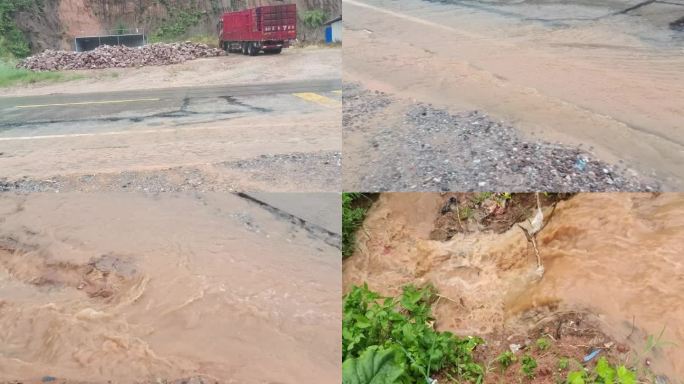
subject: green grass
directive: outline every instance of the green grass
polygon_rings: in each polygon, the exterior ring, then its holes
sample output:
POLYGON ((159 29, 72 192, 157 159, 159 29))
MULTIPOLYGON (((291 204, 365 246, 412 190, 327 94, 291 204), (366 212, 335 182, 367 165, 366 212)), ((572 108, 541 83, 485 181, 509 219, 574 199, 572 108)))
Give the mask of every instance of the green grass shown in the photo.
POLYGON ((66 74, 59 72, 39 72, 23 69, 18 69, 14 67, 11 62, 0 61, 0 88, 46 82, 58 82, 80 79, 83 76, 74 74, 66 74))

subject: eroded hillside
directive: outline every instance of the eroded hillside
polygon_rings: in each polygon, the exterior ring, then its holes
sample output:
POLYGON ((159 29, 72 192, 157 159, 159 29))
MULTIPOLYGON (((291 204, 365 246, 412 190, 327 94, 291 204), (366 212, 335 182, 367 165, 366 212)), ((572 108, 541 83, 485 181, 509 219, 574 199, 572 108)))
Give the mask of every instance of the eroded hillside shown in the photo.
MULTIPOLYGON (((192 35, 213 35, 217 17, 224 11, 264 5, 282 3, 276 0, 194 0, 190 1, 170 0, 46 0, 42 1, 34 0, 33 4, 14 14, 16 24, 25 35, 33 53, 48 49, 72 49, 73 36, 98 34, 104 31, 143 28, 151 38, 165 39, 181 38, 192 35)), ((341 2, 337 0, 296 0, 300 14, 299 31, 299 39, 305 41, 315 41, 323 38, 322 28, 308 26, 301 19, 306 11, 321 10, 327 19, 337 16, 341 13, 341 2)))

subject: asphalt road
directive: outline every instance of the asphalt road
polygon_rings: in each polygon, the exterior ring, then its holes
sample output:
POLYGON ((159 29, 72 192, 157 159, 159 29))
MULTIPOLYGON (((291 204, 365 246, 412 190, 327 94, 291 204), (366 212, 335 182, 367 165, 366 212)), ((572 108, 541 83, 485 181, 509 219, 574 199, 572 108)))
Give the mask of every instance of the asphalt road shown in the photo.
POLYGON ((318 191, 338 190, 341 144, 341 79, 269 83, 84 94, 59 94, 29 97, 0 97, 0 182, 19 190, 89 191, 134 189, 148 191, 183 190, 187 189, 223 191, 244 190, 289 191, 295 190, 318 191))
POLYGON ((340 79, 321 81, 306 81, 250 85, 195 87, 75 94, 59 94, 24 97, 0 98, 0 138, 29 130, 52 128, 56 131, 87 131, 103 128, 114 123, 123 123, 129 129, 131 123, 161 125, 166 123, 179 124, 224 120, 247 114, 274 113, 294 108, 309 110, 339 103, 334 92, 342 87, 340 79))
POLYGON ((299 218, 306 222, 322 228, 332 233, 339 235, 341 234, 341 198, 339 193, 282 193, 252 192, 247 195, 251 198, 299 218))

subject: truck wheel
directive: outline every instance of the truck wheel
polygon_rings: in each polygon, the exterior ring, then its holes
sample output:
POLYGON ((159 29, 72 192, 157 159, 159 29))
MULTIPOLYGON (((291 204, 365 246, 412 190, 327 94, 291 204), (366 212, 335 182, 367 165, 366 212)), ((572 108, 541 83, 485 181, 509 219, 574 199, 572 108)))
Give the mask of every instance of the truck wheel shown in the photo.
POLYGON ((255 56, 257 55, 258 51, 253 43, 250 43, 248 46, 248 55, 251 56, 255 56))
POLYGON ((269 53, 274 54, 280 54, 282 52, 282 48, 278 48, 276 49, 270 50, 269 53))
POLYGON ((243 55, 247 55, 247 45, 246 43, 242 43, 241 48, 242 53, 243 55))

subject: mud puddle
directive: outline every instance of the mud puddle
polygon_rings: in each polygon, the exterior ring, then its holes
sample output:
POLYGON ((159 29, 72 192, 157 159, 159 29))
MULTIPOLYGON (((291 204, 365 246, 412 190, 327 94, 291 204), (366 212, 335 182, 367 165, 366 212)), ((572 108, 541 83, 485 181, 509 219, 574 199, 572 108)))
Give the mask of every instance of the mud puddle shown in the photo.
POLYGON ((191 382, 247 383, 285 383, 308 382, 314 376, 325 382, 339 382, 339 326, 340 320, 339 249, 297 220, 286 220, 263 207, 238 196, 227 194, 180 194, 151 197, 130 193, 58 194, 33 194, 26 196, 2 194, 0 202, 0 381, 40 382, 46 380, 95 383, 172 382, 193 378, 191 382))
MULTIPOLYGON (((386 295, 397 295, 405 284, 433 284, 444 298, 435 309, 436 327, 463 335, 479 335, 488 339, 488 357, 494 356, 514 344, 526 345, 543 335, 560 335, 564 341, 556 352, 581 359, 595 348, 602 354, 652 371, 676 384, 684 378, 684 328, 681 323, 684 286, 681 252, 684 227, 684 194, 581 194, 541 203, 547 223, 535 237, 545 271, 539 272, 533 247, 517 224, 519 215, 496 212, 499 206, 511 208, 510 203, 491 204, 492 196, 473 206, 471 217, 468 231, 455 230, 448 236, 436 237, 435 233, 458 224, 459 219, 450 220, 445 217, 456 213, 452 198, 463 199, 463 194, 382 194, 370 211, 358 236, 358 250, 343 263, 343 287, 367 282, 370 288, 386 295), (647 344, 649 335, 660 342, 651 349, 647 344), (503 222, 493 222, 498 216, 503 222)), ((534 212, 537 206, 526 200, 521 202, 520 209, 534 212)), ((551 372, 536 382, 552 382, 551 372)), ((480 195, 471 193, 469 199, 480 195)))
POLYGON ((526 135, 574 146, 582 144, 593 148, 601 160, 611 163, 622 161, 643 175, 663 180, 668 190, 675 190, 683 178, 681 149, 684 142, 680 128, 684 110, 679 100, 684 98, 681 73, 684 67, 680 34, 667 25, 683 15, 684 7, 673 5, 670 11, 654 14, 650 5, 625 14, 603 17, 624 10, 623 2, 589 4, 585 2, 514 2, 460 2, 452 4, 413 0, 398 3, 380 0, 349 0, 344 2, 347 15, 345 47, 345 81, 361 83, 366 88, 448 109, 452 113, 477 110, 514 125, 526 135), (516 8, 505 14, 493 13, 489 8, 502 10, 516 8), (655 16, 656 22, 646 20, 655 16))

